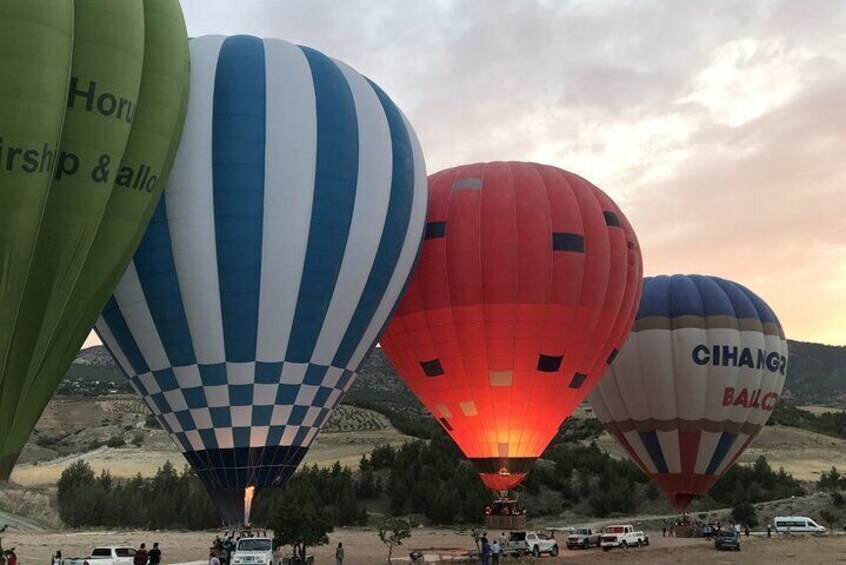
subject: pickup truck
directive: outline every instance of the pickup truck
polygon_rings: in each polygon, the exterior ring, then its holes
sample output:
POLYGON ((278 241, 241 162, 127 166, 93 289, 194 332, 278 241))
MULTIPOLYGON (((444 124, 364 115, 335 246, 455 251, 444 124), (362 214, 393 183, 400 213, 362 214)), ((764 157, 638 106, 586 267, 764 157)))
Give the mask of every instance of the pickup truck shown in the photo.
POLYGON ((273 550, 271 537, 250 537, 248 538, 241 538, 238 542, 231 560, 232 565, 271 565, 273 562, 273 550))
POLYGON ((606 551, 618 547, 622 548, 648 546, 649 544, 648 536, 642 531, 635 531, 633 525, 613 525, 606 527, 601 537, 600 544, 603 550, 606 551))
POLYGON ((594 532, 591 528, 576 528, 574 532, 567 537, 566 542, 567 549, 591 548, 592 546, 599 547, 600 543, 600 535, 598 532, 594 532))
POLYGON ((106 547, 97 547, 93 549, 90 556, 86 557, 67 558, 62 561, 63 565, 133 565, 133 560, 136 553, 136 549, 126 546, 108 546, 106 547))
POLYGON ((559 552, 559 548, 556 539, 543 533, 539 533, 532 531, 516 531, 510 533, 509 539, 503 551, 504 554, 519 555, 532 554, 535 558, 543 554, 548 554, 553 557, 557 556, 559 552))

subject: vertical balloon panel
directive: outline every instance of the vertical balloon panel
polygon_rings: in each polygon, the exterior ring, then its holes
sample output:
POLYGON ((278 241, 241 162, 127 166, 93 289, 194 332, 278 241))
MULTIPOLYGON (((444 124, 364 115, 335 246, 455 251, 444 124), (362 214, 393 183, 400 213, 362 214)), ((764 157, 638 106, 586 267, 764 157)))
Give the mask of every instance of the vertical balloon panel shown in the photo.
POLYGON ((421 241, 426 209, 425 168, 421 151, 410 124, 380 88, 344 64, 314 50, 278 40, 241 36, 204 36, 191 41, 192 85, 183 137, 170 180, 141 245, 97 325, 98 332, 141 395, 204 482, 226 524, 246 522, 245 493, 285 484, 354 380, 357 369, 377 340, 407 281, 421 241))

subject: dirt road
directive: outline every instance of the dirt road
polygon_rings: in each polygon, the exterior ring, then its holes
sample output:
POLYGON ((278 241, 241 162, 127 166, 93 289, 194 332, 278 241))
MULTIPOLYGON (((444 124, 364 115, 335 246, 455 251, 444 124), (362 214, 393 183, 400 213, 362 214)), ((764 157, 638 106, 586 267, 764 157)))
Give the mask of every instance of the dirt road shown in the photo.
MULTIPOLYGON (((573 562, 582 565, 620 563, 644 565, 832 565, 846 562, 846 536, 775 538, 758 537, 742 538, 742 552, 717 552, 707 540, 663 538, 659 534, 651 533, 652 544, 646 548, 605 553, 595 549, 584 551, 562 551, 558 558, 542 557, 538 565, 573 562)), ((30 533, 12 532, 3 536, 4 547, 16 547, 20 565, 32 565, 47 563, 54 552, 60 548, 65 556, 85 556, 95 545, 117 545, 159 542, 163 548, 165 565, 205 561, 208 546, 216 532, 90 532, 30 533)), ((333 564, 333 551, 338 542, 343 542, 346 549, 346 563, 350 565, 365 565, 385 563, 387 554, 375 531, 341 529, 329 535, 330 544, 313 549, 317 564, 333 564)), ((426 553, 428 563, 449 563, 449 559, 473 547, 472 539, 453 531, 422 529, 414 530, 412 538, 395 551, 396 563, 407 563, 410 549, 421 549, 426 553)), ((502 565, 518 562, 509 560, 502 565)))
POLYGON ((39 532, 44 530, 43 527, 33 521, 1 511, 0 512, 0 529, 3 525, 7 525, 13 529, 24 532, 39 532))

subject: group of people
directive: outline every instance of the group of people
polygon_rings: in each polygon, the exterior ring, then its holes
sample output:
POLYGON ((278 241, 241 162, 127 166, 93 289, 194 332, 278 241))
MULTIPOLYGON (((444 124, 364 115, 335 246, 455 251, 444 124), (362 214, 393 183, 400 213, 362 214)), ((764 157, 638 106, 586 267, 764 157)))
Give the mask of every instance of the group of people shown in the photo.
POLYGON ((152 548, 148 551, 145 543, 141 543, 140 547, 133 558, 133 565, 160 565, 162 557, 162 553, 157 542, 155 542, 152 548))
MULTIPOLYGON (((13 547, 8 550, 4 550, 2 546, 2 538, 0 538, 0 565, 17 565, 17 557, 15 553, 15 548, 13 547)), ((0 529, 0 534, 4 533, 8 527, 8 525, 3 525, 0 529)))
POLYGON ((504 531, 499 537, 490 542, 486 535, 481 538, 481 553, 482 565, 498 565, 503 554, 508 540, 508 538, 504 531))
POLYGON ((748 525, 742 526, 738 524, 733 525, 725 525, 718 521, 708 523, 688 515, 684 515, 674 520, 662 523, 662 537, 676 537, 681 530, 681 537, 700 537, 709 538, 717 535, 721 530, 732 529, 739 534, 743 532, 747 538, 751 534, 748 525))
POLYGON ((225 535, 222 540, 220 536, 216 536, 210 549, 209 564, 212 565, 225 565, 229 563, 232 554, 237 546, 237 540, 235 539, 234 534, 225 535))
POLYGON ((526 514, 526 508, 517 502, 507 504, 503 503, 495 503, 485 507, 485 514, 489 516, 493 515, 496 516, 505 516, 512 515, 517 516, 526 514))
MULTIPOLYGON (((133 565, 160 565, 162 560, 162 553, 159 547, 159 543, 155 542, 150 550, 147 550, 145 543, 141 543, 139 548, 133 556, 133 565)), ((61 550, 57 550, 51 560, 51 565, 63 565, 63 558, 61 550)), ((8 563, 5 565, 14 565, 14 563, 8 563)))

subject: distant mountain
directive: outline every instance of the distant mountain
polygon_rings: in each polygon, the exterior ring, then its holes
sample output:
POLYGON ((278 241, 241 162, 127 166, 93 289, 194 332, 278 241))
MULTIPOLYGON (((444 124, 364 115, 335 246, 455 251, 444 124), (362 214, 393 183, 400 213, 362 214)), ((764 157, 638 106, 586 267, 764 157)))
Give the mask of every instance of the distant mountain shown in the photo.
POLYGON ((95 346, 81 350, 73 362, 73 365, 81 366, 104 367, 117 369, 112 357, 104 346, 95 346))
MULTIPOLYGON (((807 404, 846 405, 846 346, 833 346, 790 340, 789 344, 790 358, 784 397, 796 404, 807 404)), ((395 410, 408 410, 410 416, 425 415, 425 409, 401 380, 381 349, 376 348, 362 366, 359 377, 351 389, 347 398, 348 403, 361 405, 371 403, 395 410)), ((82 379, 120 382, 125 379, 103 346, 95 346, 81 351, 68 372, 66 380, 82 379)))
POLYGON ((798 404, 820 404, 846 406, 846 346, 834 346, 789 340, 789 359, 787 379, 784 396, 798 404))
MULTIPOLYGON (((117 385, 126 383, 126 379, 119 367, 118 367, 104 346, 93 346, 80 351, 65 375, 63 384, 67 385, 74 381, 91 382, 97 381, 102 382, 112 382, 117 385)), ((66 388, 60 387, 59 393, 68 392, 66 388)))

